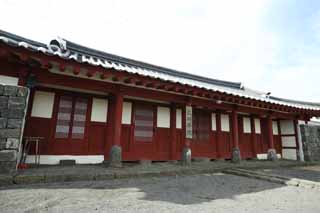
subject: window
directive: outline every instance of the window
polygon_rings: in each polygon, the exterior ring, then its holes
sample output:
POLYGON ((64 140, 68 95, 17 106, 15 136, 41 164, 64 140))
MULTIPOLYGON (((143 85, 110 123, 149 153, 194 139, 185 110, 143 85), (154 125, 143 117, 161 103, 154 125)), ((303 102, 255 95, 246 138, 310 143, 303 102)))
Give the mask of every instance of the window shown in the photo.
POLYGON ((212 122, 211 127, 213 128, 210 128, 214 131, 216 131, 216 127, 217 129, 216 124, 216 114, 214 113, 211 114, 211 120, 212 122))
POLYGON ((243 132, 246 133, 251 133, 251 122, 250 118, 247 117, 243 117, 243 132))
POLYGON ((84 137, 86 119, 87 109, 88 102, 87 99, 79 98, 74 98, 71 96, 61 96, 60 98, 57 117, 57 122, 56 127, 55 138, 60 139, 66 139, 70 137, 73 139, 83 139, 84 137), (71 136, 69 135, 71 130, 71 136))
POLYGON ((31 116, 34 117, 47 118, 51 118, 53 110, 55 93, 49 92, 39 91, 35 91, 33 101, 31 116))
POLYGON ((166 107, 157 107, 157 127, 166 128, 170 128, 170 108, 166 107))
POLYGON ((93 98, 92 103, 91 121, 98 122, 106 122, 107 120, 108 102, 108 100, 106 99, 93 98))
POLYGON ((131 120, 132 108, 132 103, 130 102, 124 102, 123 104, 122 119, 122 124, 131 124, 131 120))
POLYGON ((230 130, 229 115, 227 114, 221 114, 221 131, 227 132, 231 131, 230 130))
POLYGON ((176 112, 176 127, 177 129, 181 129, 182 127, 182 110, 181 109, 177 109, 176 112))
POLYGON ((135 127, 134 132, 134 137, 136 142, 152 142, 153 138, 154 118, 154 113, 153 108, 152 106, 138 105, 138 103, 135 107, 134 114, 134 122, 135 127))
POLYGON ((278 135, 278 125, 277 121, 272 121, 272 123, 273 135, 278 135))
POLYGON ((261 134, 261 128, 260 119, 259 118, 255 118, 254 120, 255 128, 255 133, 257 134, 261 134))

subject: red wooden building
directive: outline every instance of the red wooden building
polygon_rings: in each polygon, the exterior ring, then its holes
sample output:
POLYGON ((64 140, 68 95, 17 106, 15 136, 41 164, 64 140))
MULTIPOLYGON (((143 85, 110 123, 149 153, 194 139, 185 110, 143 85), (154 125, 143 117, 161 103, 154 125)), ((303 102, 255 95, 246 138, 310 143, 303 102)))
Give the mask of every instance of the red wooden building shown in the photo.
MULTIPOLYGON (((278 98, 246 88, 239 83, 229 82, 194 75, 110 54, 89 48, 61 39, 54 39, 47 45, 5 32, 0 30, 0 83, 24 85, 31 88, 24 132, 24 136, 40 136, 46 138, 40 146, 41 164, 58 164, 60 160, 73 159, 78 163, 100 163, 107 160, 116 165, 123 161, 150 160, 154 161, 183 160, 186 164, 193 158, 228 159, 266 158, 273 159, 278 158, 297 159, 299 147, 297 125, 299 120, 308 121, 311 117, 320 115, 320 104, 278 98)), ((31 152, 28 161, 33 158, 31 152)))

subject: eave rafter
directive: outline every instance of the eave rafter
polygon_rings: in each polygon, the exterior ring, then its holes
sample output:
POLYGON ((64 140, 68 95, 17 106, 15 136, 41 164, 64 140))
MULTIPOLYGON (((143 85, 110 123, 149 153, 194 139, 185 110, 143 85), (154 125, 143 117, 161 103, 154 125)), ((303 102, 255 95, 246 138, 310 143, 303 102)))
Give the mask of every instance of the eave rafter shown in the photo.
POLYGON ((269 103, 251 99, 226 94, 222 92, 214 91, 194 86, 184 85, 180 83, 171 82, 130 73, 123 71, 119 71, 111 69, 106 69, 101 67, 97 67, 87 64, 83 64, 79 65, 79 63, 73 60, 65 60, 57 56, 50 56, 42 54, 38 52, 32 52, 21 47, 17 47, 13 48, 0 44, 0 58, 18 56, 18 59, 23 63, 28 63, 32 60, 38 61, 42 69, 49 69, 53 67, 53 64, 58 64, 59 69, 61 72, 65 72, 67 66, 72 68, 72 73, 75 75, 79 75, 81 70, 87 70, 85 74, 87 77, 91 78, 95 76, 103 80, 109 79, 116 82, 122 82, 126 84, 136 85, 145 87, 177 93, 184 95, 192 96, 210 99, 227 103, 230 102, 234 104, 244 105, 249 107, 260 108, 264 110, 280 111, 286 113, 292 113, 305 114, 306 116, 315 115, 320 116, 320 112, 308 109, 300 109, 295 107, 269 103))

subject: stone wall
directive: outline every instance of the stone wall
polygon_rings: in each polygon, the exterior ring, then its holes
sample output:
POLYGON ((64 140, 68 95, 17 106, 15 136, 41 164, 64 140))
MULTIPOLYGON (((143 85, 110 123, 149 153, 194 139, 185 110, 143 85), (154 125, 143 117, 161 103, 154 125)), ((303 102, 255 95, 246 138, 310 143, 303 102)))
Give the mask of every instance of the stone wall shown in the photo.
POLYGON ((300 125, 301 131, 302 143, 303 145, 304 157, 306 161, 320 161, 320 126, 306 125, 300 125))
POLYGON ((16 86, 4 85, 0 85, 0 173, 12 173, 16 171, 17 163, 19 159, 21 147, 22 135, 26 111, 27 101, 29 91, 28 88, 16 86))

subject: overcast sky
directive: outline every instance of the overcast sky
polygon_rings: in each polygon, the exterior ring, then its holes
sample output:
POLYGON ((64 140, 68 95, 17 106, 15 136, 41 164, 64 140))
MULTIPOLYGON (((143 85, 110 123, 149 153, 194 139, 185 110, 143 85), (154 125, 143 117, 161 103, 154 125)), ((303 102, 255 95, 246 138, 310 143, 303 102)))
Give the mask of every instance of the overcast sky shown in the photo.
POLYGON ((320 88, 319 84, 320 68, 320 0, 233 0, 209 1, 165 0, 158 1, 138 0, 70 1, 46 0, 32 1, 0 0, 0 29, 42 42, 47 43, 53 38, 59 36, 77 43, 118 55, 208 77, 232 81, 241 82, 247 87, 268 92, 280 97, 320 102, 320 88))

